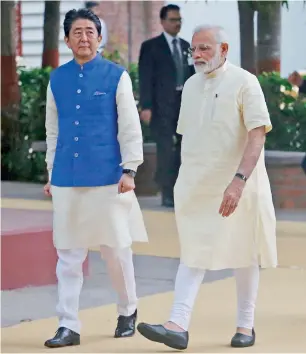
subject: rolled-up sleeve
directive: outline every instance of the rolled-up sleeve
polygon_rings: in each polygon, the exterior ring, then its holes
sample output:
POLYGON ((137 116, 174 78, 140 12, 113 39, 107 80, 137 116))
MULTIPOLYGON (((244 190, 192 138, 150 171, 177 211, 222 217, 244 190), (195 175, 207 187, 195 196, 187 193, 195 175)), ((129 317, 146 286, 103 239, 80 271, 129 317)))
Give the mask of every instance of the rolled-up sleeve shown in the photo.
POLYGON ((263 92, 259 82, 256 76, 252 75, 248 75, 247 79, 242 88, 241 94, 242 96, 242 111, 243 115, 244 123, 248 132, 249 131, 262 126, 265 126, 266 133, 272 130, 272 126, 268 110, 263 92))
POLYGON ((132 83, 128 73, 124 72, 121 77, 117 89, 116 97, 118 116, 118 138, 122 159, 121 166, 126 169, 130 169, 137 171, 138 166, 143 163, 143 139, 139 115, 133 93, 132 83))
POLYGON ((58 115, 56 105, 53 94, 51 89, 50 82, 47 87, 46 108, 46 118, 45 122, 46 134, 46 142, 47 148, 46 155, 46 159, 45 159, 49 176, 49 180, 51 180, 52 171, 54 160, 57 142, 58 134, 58 115))

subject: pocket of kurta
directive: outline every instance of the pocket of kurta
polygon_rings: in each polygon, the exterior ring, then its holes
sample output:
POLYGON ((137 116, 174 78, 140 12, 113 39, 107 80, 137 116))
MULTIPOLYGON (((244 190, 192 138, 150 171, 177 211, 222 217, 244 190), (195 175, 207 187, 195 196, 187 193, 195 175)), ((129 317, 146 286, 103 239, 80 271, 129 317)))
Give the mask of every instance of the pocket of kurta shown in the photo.
POLYGON ((232 115, 234 113, 233 108, 235 108, 235 101, 230 97, 223 97, 218 94, 214 94, 211 110, 211 121, 224 121, 225 118, 232 115))

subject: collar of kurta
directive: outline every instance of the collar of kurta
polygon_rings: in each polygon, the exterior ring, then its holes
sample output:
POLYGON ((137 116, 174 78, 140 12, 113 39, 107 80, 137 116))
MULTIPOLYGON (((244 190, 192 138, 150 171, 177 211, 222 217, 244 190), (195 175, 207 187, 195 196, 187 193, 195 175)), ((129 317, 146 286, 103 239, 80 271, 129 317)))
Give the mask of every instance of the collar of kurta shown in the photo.
POLYGON ((219 76, 224 72, 225 72, 228 67, 228 61, 226 60, 222 66, 212 72, 208 74, 204 74, 206 79, 215 78, 219 76))
POLYGON ((91 70, 97 63, 99 61, 103 58, 101 56, 98 52, 95 57, 91 60, 87 62, 82 65, 81 65, 74 59, 73 61, 77 67, 81 68, 81 66, 83 70, 91 70))

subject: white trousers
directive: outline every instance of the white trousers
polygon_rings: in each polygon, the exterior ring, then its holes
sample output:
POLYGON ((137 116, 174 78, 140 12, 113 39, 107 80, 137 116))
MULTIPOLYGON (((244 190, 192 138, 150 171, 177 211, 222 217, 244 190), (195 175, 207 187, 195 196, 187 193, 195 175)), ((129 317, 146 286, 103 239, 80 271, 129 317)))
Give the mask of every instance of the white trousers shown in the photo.
MULTIPOLYGON (((176 276, 174 302, 169 320, 170 321, 176 324, 186 331, 188 330, 192 311, 199 289, 205 274, 205 270, 194 268, 189 268, 181 262, 176 276)), ((257 297, 259 281, 259 267, 257 262, 247 268, 238 268, 234 270, 235 280, 236 278, 237 300, 237 317, 236 322, 238 327, 250 329, 254 328, 254 317, 255 305, 257 297)))
MULTIPOLYGON (((59 327, 63 326, 80 334, 81 325, 78 317, 79 305, 79 298, 83 283, 83 275, 82 266, 87 256, 88 249, 77 249, 65 250, 57 249, 58 259, 56 271, 58 281, 58 300, 57 311, 59 319, 59 327)), ((119 315, 128 316, 134 313, 136 309, 138 300, 136 294, 136 288, 132 255, 132 251, 130 247, 122 249, 116 249, 105 246, 101 246, 101 254, 106 263, 108 273, 113 287, 117 294, 118 298, 117 307, 119 315)))

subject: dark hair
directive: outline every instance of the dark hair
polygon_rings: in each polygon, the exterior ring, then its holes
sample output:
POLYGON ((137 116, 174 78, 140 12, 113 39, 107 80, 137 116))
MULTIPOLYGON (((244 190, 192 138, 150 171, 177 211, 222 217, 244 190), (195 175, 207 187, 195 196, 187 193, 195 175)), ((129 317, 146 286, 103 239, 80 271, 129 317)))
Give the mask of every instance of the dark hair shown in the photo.
POLYGON ((95 24, 99 37, 101 34, 101 23, 97 15, 94 14, 91 10, 85 9, 80 9, 78 10, 74 9, 67 12, 63 23, 65 36, 68 37, 73 23, 77 20, 80 19, 86 19, 91 21, 95 24))
POLYGON ((86 1, 85 4, 85 8, 88 9, 93 9, 91 8, 95 7, 99 5, 99 2, 95 1, 86 1))
POLYGON ((180 7, 176 5, 172 4, 169 4, 169 5, 162 7, 160 11, 160 19, 162 20, 166 19, 169 11, 180 11, 180 7))

